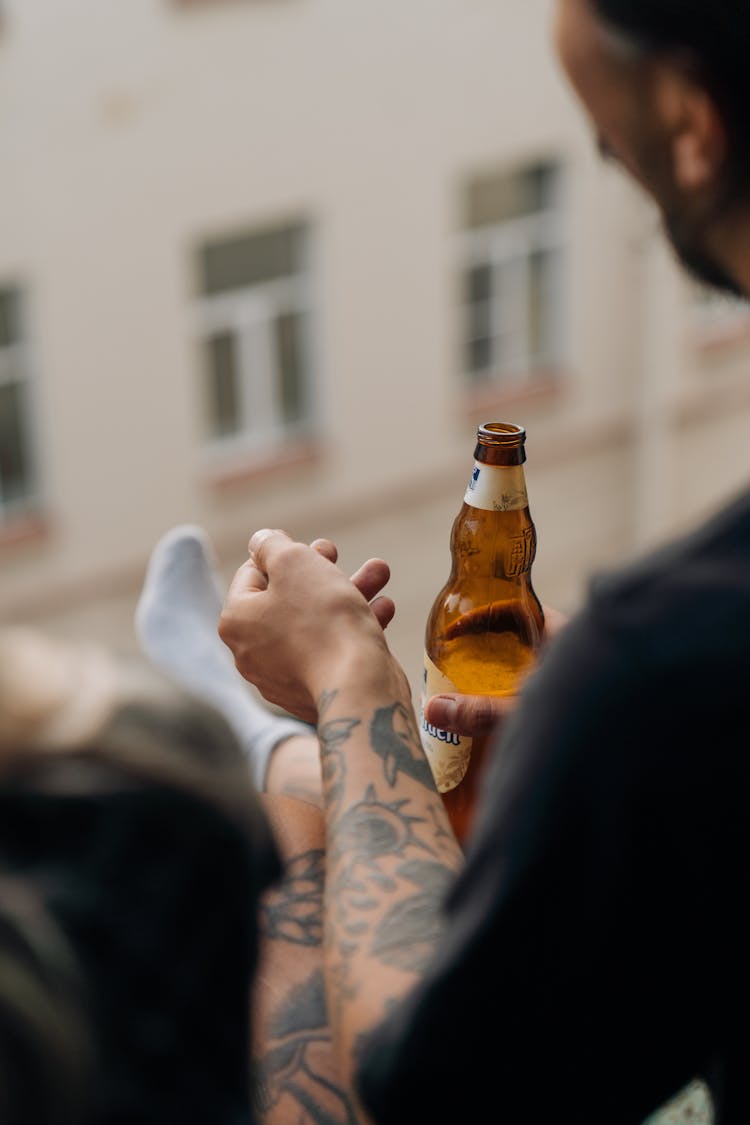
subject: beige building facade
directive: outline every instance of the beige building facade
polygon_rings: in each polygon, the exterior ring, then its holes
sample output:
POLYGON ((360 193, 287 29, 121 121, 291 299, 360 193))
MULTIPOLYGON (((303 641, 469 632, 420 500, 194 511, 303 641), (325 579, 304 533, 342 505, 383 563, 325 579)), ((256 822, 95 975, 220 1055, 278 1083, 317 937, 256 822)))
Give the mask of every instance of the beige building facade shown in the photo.
POLYGON ((243 559, 248 534, 260 525, 282 527, 298 538, 334 538, 349 571, 370 555, 388 558, 398 612, 389 635, 414 683, 418 683, 424 619, 449 566, 448 536, 470 472, 476 426, 486 420, 514 421, 527 428, 527 477, 539 541, 534 583, 543 600, 565 610, 576 608, 589 575, 689 525, 741 487, 750 473, 750 338, 745 310, 701 298, 674 267, 651 209, 614 170, 603 166, 551 53, 548 0, 384 0, 373 6, 344 0, 3 0, 0 31, 0 620, 36 622, 64 635, 95 637, 126 651, 135 647, 131 619, 150 549, 167 527, 190 521, 208 529, 228 577, 243 559))

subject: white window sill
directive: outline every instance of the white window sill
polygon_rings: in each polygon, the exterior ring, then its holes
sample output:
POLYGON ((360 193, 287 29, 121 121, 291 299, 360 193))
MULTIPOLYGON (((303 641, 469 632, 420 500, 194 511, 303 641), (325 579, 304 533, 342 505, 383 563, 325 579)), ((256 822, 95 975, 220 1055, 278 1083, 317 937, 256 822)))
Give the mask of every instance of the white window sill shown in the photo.
POLYGON ((314 440, 294 439, 274 449, 258 453, 236 454, 224 461, 219 460, 209 468, 203 468, 202 481, 210 488, 223 489, 245 484, 249 481, 270 476, 281 470, 313 465, 321 460, 322 454, 321 442, 314 440))

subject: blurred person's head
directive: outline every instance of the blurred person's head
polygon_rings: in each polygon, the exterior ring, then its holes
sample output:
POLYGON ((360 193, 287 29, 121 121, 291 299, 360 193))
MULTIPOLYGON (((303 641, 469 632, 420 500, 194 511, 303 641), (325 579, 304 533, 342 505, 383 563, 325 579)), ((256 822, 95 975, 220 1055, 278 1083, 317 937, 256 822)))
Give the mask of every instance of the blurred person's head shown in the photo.
POLYGON ((0 1119, 4 1125, 62 1125, 189 1122, 241 1125, 251 1121, 249 997, 257 956, 256 908, 258 897, 278 873, 278 859, 239 749, 223 718, 141 665, 116 659, 96 648, 63 645, 27 629, 0 630, 0 1119))
POLYGON ((748 290, 748 275, 740 257, 750 214, 750 69, 746 52, 750 34, 750 6, 743 0, 557 0, 556 40, 561 61, 596 130, 602 152, 618 161, 653 198, 662 214, 666 232, 683 266, 700 282, 735 295, 748 290))

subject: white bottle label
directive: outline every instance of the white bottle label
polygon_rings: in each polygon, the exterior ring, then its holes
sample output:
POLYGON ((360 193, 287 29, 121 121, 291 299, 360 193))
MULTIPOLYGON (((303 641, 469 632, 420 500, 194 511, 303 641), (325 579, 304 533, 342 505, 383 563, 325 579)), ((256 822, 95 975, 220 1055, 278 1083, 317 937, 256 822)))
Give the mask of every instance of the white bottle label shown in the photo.
POLYGON ((472 739, 442 730, 427 723, 424 716, 424 709, 427 700, 437 694, 457 692, 456 686, 444 676, 425 653, 423 683, 420 716, 420 732, 422 745, 430 765, 439 792, 444 793, 456 788, 464 778, 468 769, 471 753, 472 739))
POLYGON ((465 494, 464 502, 471 507, 491 511, 506 511, 522 509, 528 506, 528 499, 523 466, 495 466, 475 461, 473 473, 465 494))

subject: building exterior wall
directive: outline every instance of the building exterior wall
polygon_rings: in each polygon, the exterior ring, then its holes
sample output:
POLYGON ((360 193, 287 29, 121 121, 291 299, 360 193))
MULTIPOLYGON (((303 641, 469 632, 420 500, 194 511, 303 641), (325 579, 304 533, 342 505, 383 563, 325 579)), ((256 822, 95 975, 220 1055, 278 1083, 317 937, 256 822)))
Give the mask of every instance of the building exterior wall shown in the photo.
POLYGON ((177 522, 200 522, 216 542, 227 577, 242 560, 249 531, 270 524, 300 537, 330 536, 350 571, 372 554, 388 558, 399 612, 390 630, 393 646, 417 682, 423 624, 432 597, 447 574, 449 526, 463 496, 478 422, 497 418, 519 422, 528 428, 528 481, 540 544, 535 576, 540 597, 564 610, 576 607, 589 575, 693 521, 739 486, 750 470, 748 352, 740 313, 710 342, 696 335, 692 294, 661 243, 653 211, 617 173, 598 164, 588 130, 551 57, 548 0, 384 0, 368 7, 345 0, 66 0, 8 0, 0 34, 0 144, 4 167, 0 206, 0 284, 19 285, 27 300, 35 437, 40 461, 41 505, 33 521, 0 523, 0 620, 34 620, 68 635, 95 635, 121 648, 133 648, 132 613, 149 551, 160 534, 177 522), (301 217, 312 231, 317 439, 263 459, 209 456, 204 439, 196 320, 198 248, 206 240, 301 217), (564 175, 563 354, 553 371, 472 391, 461 374, 459 279, 463 192, 471 175, 539 159, 559 159, 564 175))

